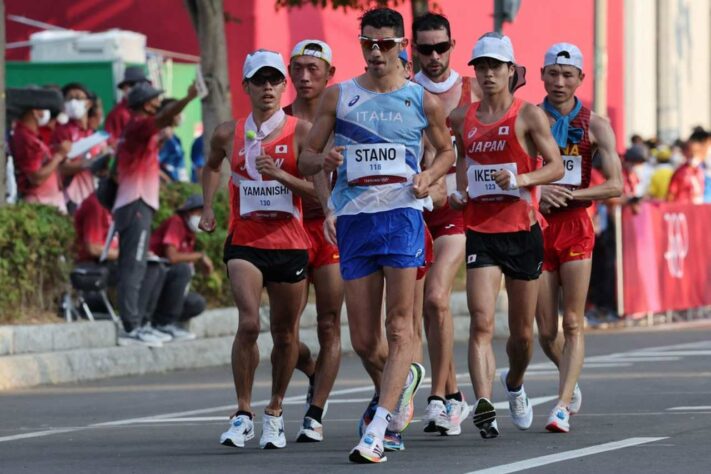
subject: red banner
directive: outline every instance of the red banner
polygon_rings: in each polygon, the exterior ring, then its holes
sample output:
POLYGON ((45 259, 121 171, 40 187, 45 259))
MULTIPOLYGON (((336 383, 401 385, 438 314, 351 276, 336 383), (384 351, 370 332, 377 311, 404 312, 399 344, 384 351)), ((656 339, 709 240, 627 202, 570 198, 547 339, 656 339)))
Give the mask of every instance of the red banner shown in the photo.
POLYGON ((623 305, 624 315, 685 309, 711 305, 711 204, 699 205, 664 203, 642 203, 635 214, 630 207, 625 207, 622 212, 623 305))

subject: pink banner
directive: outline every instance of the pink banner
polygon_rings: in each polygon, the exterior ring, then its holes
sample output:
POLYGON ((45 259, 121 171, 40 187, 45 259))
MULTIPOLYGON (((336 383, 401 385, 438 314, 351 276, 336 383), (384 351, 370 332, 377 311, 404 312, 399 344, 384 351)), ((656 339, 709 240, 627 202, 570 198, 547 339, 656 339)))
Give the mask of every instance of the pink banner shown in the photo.
POLYGON ((711 305, 711 225, 711 205, 696 205, 665 203, 642 203, 634 214, 631 207, 625 207, 622 213, 623 307, 625 315, 673 310, 680 310, 711 305))

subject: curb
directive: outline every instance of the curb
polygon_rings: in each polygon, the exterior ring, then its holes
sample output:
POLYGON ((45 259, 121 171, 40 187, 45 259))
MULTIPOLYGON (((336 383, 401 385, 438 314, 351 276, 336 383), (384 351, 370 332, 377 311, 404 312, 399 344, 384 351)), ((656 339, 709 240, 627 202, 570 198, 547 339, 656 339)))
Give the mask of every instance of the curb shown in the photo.
MULTIPOLYGON (((70 383, 104 378, 200 368, 230 364, 231 348, 237 326, 237 310, 233 308, 221 308, 208 311, 190 321, 190 330, 198 336, 197 340, 171 343, 156 349, 140 346, 116 346, 117 330, 112 321, 82 322, 75 323, 0 327, 0 390, 10 390, 48 384, 70 383)), ((466 341, 469 336, 469 317, 464 292, 452 293, 451 303, 456 341, 466 341)), ((315 304, 308 304, 302 316, 300 339, 315 353, 318 349, 315 304)), ((273 346, 268 328, 269 314, 267 306, 260 309, 261 332, 257 340, 261 360, 268 360, 273 346)), ((507 305, 505 293, 503 291, 497 303, 495 337, 508 336, 507 305)), ((353 353, 347 322, 343 315, 341 331, 343 353, 353 353)))

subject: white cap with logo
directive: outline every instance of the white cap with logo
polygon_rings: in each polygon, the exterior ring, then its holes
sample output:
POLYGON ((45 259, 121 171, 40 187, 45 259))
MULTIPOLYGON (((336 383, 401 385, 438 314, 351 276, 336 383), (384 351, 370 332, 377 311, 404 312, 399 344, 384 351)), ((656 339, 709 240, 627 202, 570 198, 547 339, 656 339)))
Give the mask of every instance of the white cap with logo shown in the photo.
POLYGON ((515 63, 514 51, 511 41, 507 36, 492 32, 485 34, 478 39, 473 49, 471 59, 468 64, 472 65, 476 59, 487 57, 495 59, 499 61, 506 62, 515 63))
POLYGON ((551 65, 568 65, 573 66, 583 71, 583 56, 579 48, 573 44, 561 42, 553 45, 546 51, 544 59, 544 67, 551 65))
POLYGON ((292 59, 301 56, 312 56, 323 60, 330 65, 332 65, 333 57, 332 50, 328 44, 320 40, 309 39, 305 39, 296 44, 291 53, 290 58, 292 59))
POLYGON ((249 79, 257 73, 261 68, 270 67, 276 69, 285 77, 287 76, 287 70, 281 54, 272 50, 259 49, 247 55, 243 68, 243 79, 249 79))

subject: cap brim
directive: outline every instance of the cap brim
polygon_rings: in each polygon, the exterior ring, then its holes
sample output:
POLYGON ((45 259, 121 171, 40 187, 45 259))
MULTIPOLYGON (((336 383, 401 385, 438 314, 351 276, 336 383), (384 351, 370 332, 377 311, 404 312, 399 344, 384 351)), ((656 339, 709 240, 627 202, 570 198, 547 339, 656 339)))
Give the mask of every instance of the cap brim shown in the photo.
POLYGON ((490 58, 506 63, 513 63, 513 61, 503 56, 495 54, 485 54, 481 55, 471 59, 468 63, 468 65, 473 65, 476 60, 483 58, 490 58))
POLYGON ((277 71, 285 77, 287 76, 287 75, 286 71, 282 71, 280 68, 270 65, 263 65, 249 71, 244 77, 245 80, 251 79, 258 71, 265 68, 269 68, 273 69, 277 71))

